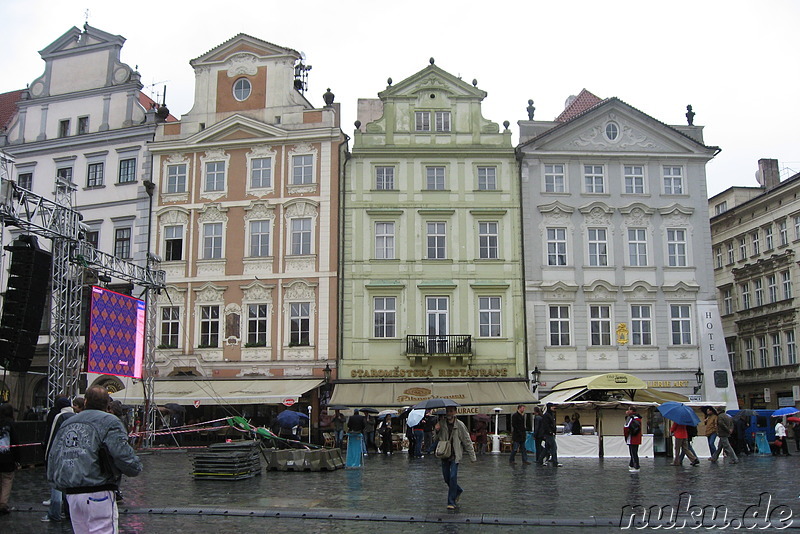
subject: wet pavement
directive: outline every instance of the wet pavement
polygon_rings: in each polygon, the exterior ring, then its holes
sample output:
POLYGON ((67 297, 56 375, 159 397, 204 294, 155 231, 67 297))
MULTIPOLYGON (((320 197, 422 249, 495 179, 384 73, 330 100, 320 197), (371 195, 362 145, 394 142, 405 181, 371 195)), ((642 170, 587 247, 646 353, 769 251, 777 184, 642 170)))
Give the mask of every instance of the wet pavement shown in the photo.
MULTIPOLYGON (((749 456, 736 465, 702 459, 700 466, 671 467, 667 458, 643 459, 640 473, 629 474, 626 459, 562 458, 563 467, 509 464, 509 454, 481 456, 476 464, 462 463, 458 480, 465 490, 457 513, 446 512, 446 489, 441 476, 440 462, 434 458, 411 459, 405 454, 368 456, 361 469, 345 469, 329 472, 290 472, 264 471, 261 476, 241 481, 195 481, 192 477, 191 451, 159 451, 141 454, 144 470, 140 477, 123 480, 124 501, 120 505, 120 533, 207 533, 286 531, 349 533, 353 532, 442 533, 526 532, 542 524, 559 533, 588 531, 592 527, 604 531, 617 531, 624 506, 664 507, 670 505, 690 512, 704 506, 725 507, 729 520, 746 521, 740 528, 767 526, 758 520, 771 514, 772 527, 788 525, 793 532, 800 528, 800 485, 796 483, 800 454, 791 457, 749 456)), ((40 503, 50 496, 42 466, 17 472, 9 504, 16 510, 0 519, 0 533, 72 533, 69 523, 41 523, 47 508, 40 503)))

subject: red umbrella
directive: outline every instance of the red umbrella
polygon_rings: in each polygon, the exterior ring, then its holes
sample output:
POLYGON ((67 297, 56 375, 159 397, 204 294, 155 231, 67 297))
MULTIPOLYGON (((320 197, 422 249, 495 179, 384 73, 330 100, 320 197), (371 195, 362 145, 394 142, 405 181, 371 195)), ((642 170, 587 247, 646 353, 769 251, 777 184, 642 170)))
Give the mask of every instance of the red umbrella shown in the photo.
POLYGON ((791 417, 787 417, 787 421, 790 422, 796 423, 800 423, 800 417, 790 416, 791 417))

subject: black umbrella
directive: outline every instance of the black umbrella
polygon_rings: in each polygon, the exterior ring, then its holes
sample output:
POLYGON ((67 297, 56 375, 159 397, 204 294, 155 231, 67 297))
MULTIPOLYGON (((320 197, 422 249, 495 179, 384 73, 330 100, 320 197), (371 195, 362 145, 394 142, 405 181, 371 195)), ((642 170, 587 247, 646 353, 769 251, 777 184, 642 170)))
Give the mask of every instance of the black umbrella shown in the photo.
POLYGON ((413 406, 413 409, 435 409, 451 407, 457 407, 461 405, 450 399, 437 398, 433 398, 421 402, 413 406))
POLYGON ((378 412, 380 411, 374 408, 366 407, 368 408, 360 408, 359 411, 363 413, 376 414, 380 413, 378 412))
POLYGON ((344 405, 334 404, 329 404, 326 408, 329 410, 348 410, 351 408, 349 407, 344 405))

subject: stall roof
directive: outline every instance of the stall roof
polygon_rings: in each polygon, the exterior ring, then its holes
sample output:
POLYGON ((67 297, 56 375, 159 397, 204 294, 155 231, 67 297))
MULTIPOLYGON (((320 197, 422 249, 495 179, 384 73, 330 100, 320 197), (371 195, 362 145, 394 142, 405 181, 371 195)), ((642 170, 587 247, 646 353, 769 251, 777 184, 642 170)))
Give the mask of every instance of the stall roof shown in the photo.
MULTIPOLYGON (((279 404, 290 398, 296 402, 304 393, 322 384, 323 380, 316 379, 191 379, 154 380, 154 400, 158 404, 174 403, 184 405, 191 405, 197 401, 205 405, 242 404, 279 404)), ((134 386, 112 393, 113 398, 127 404, 140 404, 144 403, 143 382, 137 382, 134 386)))
POLYGON ((453 381, 449 382, 392 382, 370 383, 342 383, 336 384, 330 403, 356 407, 369 406, 380 408, 400 408, 413 405, 431 398, 447 398, 453 400, 463 407, 475 407, 474 413, 492 413, 492 408, 522 404, 531 405, 539 403, 529 390, 527 382, 522 381, 514 382, 473 382, 453 381))
POLYGON ((620 390, 647 389, 646 383, 637 377, 626 373, 614 372, 598 375, 589 376, 566 380, 555 385, 551 391, 555 391, 582 387, 589 390, 620 390))

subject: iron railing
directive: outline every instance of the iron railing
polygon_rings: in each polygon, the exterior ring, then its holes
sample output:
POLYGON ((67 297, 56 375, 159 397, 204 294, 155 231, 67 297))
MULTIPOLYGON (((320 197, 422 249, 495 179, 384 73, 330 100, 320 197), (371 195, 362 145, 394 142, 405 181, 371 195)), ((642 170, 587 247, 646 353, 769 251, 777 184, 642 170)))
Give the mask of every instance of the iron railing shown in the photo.
POLYGON ((409 335, 407 338, 407 344, 406 353, 412 355, 472 355, 471 335, 409 335))

